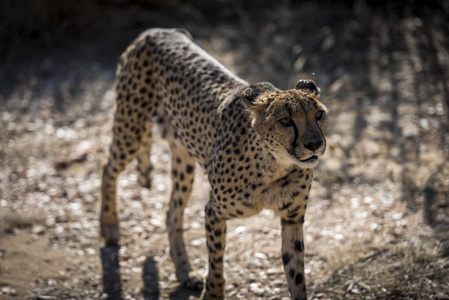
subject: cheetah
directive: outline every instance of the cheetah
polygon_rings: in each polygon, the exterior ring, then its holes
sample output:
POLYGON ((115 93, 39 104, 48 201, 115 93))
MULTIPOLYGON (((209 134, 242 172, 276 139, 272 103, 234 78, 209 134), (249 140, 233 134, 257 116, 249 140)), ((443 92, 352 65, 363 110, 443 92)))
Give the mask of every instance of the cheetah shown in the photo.
POLYGON ((293 89, 281 90, 266 82, 251 85, 233 74, 193 42, 189 33, 182 29, 149 29, 140 35, 121 56, 116 75, 116 110, 114 115, 113 132, 109 158, 103 169, 100 226, 106 245, 116 244, 120 236, 116 206, 116 178, 131 160, 137 157, 138 180, 144 187, 150 187, 151 162, 149 156, 152 140, 152 125, 158 127, 169 144, 172 157, 171 168, 172 189, 166 220, 171 257, 175 265, 177 278, 186 288, 203 289, 201 299, 223 299, 225 283, 223 264, 226 241, 226 221, 235 218, 245 218, 255 215, 265 208, 270 209, 280 217, 282 242, 281 246, 282 260, 291 299, 306 299, 303 226, 314 168, 325 151, 326 141, 323 132, 326 126, 328 115, 327 109, 319 100, 320 90, 312 80, 299 80, 293 89), (183 212, 191 193, 196 163, 204 169, 211 186, 210 198, 205 207, 205 226, 208 254, 208 271, 205 282, 191 266, 186 251, 182 226, 183 212))

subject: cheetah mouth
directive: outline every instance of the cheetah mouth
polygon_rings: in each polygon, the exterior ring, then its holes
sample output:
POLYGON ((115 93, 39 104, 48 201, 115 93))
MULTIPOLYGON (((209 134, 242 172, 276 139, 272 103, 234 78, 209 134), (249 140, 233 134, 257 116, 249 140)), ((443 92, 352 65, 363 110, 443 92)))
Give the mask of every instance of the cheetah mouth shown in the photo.
POLYGON ((318 160, 318 156, 312 155, 314 156, 312 156, 309 158, 304 160, 300 160, 300 162, 306 162, 306 163, 310 162, 314 162, 318 160))

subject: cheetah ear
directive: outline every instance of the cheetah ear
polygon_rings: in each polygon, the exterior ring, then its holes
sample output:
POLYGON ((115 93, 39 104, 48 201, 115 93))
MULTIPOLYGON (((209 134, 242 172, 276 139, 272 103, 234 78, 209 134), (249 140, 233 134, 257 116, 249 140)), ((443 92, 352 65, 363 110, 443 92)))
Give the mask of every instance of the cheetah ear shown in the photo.
POLYGON ((246 88, 241 94, 241 98, 243 102, 248 108, 256 106, 255 100, 258 95, 257 95, 253 89, 249 88, 246 88))
POLYGON ((319 98, 320 94, 320 90, 317 86, 313 80, 300 80, 296 83, 295 88, 295 89, 308 93, 309 93, 319 98))
POLYGON ((259 83, 252 85, 244 90, 241 94, 241 98, 247 109, 254 111, 259 111, 264 109, 264 103, 256 100, 262 94, 268 91, 273 91, 277 90, 271 83, 265 82, 261 82, 263 83, 259 83))

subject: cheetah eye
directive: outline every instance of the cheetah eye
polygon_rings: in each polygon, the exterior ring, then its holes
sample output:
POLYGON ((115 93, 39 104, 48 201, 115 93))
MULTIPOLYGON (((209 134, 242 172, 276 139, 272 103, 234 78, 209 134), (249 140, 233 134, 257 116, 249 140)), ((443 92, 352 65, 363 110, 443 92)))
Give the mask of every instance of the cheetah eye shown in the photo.
POLYGON ((279 120, 279 123, 284 126, 287 127, 288 127, 292 126, 293 122, 293 120, 291 118, 287 117, 284 118, 279 120))
POLYGON ((323 115, 323 113, 324 112, 321 111, 317 112, 315 116, 316 120, 318 120, 318 121, 322 119, 323 115))

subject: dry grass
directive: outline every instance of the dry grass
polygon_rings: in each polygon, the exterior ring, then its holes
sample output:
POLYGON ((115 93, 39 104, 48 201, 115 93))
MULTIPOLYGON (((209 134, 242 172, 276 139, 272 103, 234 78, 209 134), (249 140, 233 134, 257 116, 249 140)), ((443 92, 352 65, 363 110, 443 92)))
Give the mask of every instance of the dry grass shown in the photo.
MULTIPOLYGON (((449 287, 447 281, 449 274, 449 263, 446 259, 441 257, 441 251, 434 241, 423 241, 418 237, 413 241, 403 241, 397 245, 388 245, 380 249, 374 249, 361 257, 355 255, 338 265, 330 265, 330 270, 334 270, 327 279, 316 286, 315 297, 320 298, 320 294, 329 299, 447 299, 447 291, 449 287), (438 286, 439 292, 435 291, 438 286)), ((364 253, 365 248, 360 253, 364 253)))

